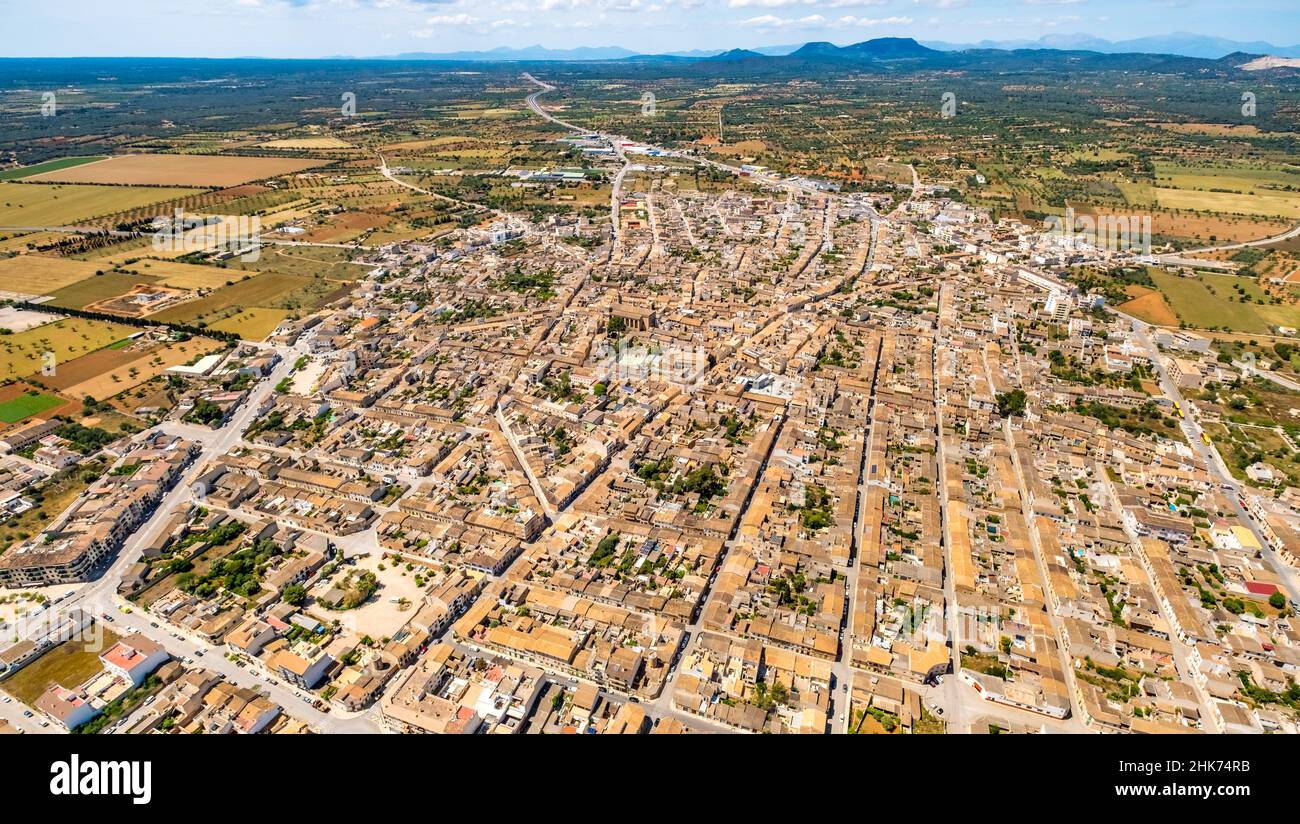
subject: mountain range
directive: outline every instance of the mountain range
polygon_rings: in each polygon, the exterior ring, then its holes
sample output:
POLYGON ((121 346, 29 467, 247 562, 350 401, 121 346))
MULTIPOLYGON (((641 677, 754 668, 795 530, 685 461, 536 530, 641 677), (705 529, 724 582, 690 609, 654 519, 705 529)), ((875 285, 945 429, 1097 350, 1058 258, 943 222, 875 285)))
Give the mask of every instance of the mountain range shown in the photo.
MULTIPOLYGON (((1216 60, 1232 54, 1267 55, 1282 57, 1300 57, 1300 45, 1280 46, 1263 41, 1245 42, 1210 36, 1180 32, 1174 34, 1113 41, 1086 34, 1050 35, 1033 40, 984 41, 962 44, 940 41, 916 41, 909 38, 880 38, 867 43, 894 43, 892 55, 880 47, 870 50, 869 56, 877 59, 924 57, 913 45, 937 52, 1050 50, 1092 52, 1100 54, 1157 54, 1216 60)), ((430 52, 412 52, 382 56, 376 59, 414 60, 440 60, 470 62, 647 60, 696 60, 791 56, 803 58, 864 56, 863 43, 838 48, 831 43, 809 43, 720 50, 695 50, 648 54, 616 46, 552 49, 537 45, 521 48, 501 47, 484 51, 430 52)))

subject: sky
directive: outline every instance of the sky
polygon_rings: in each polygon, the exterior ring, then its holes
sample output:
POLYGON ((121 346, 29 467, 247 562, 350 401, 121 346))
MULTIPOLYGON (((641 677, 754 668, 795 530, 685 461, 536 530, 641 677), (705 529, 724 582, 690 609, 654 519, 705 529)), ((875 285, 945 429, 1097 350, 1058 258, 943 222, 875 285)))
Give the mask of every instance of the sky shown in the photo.
POLYGON ((1112 40, 1184 32, 1288 46, 1300 41, 1300 3, 1295 0, 199 0, 0 0, 0 15, 11 35, 0 42, 0 56, 154 56, 311 58, 337 55, 370 56, 541 45, 552 48, 619 46, 646 53, 793 44, 825 39, 842 45, 881 36, 908 36, 923 41, 965 42, 1032 39, 1047 35, 1089 34, 1112 40))

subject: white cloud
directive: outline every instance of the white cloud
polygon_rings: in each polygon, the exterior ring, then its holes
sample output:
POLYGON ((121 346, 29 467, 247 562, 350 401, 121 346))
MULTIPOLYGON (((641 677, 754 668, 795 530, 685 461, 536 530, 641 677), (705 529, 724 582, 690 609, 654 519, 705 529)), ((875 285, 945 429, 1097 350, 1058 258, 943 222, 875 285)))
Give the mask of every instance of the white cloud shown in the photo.
POLYGON ((741 21, 741 25, 758 28, 811 28, 823 26, 827 22, 826 18, 820 15, 811 15, 800 18, 783 18, 772 15, 762 15, 741 21))
POLYGON ((767 8, 781 8, 801 5, 828 8, 862 7, 883 4, 886 0, 728 0, 728 8, 746 8, 750 7, 767 8))
POLYGON ((438 15, 427 18, 426 25, 431 26, 465 26, 474 25, 480 22, 479 19, 467 14, 462 13, 451 15, 438 15))
POLYGON ((835 22, 839 25, 846 26, 867 27, 881 25, 907 25, 912 23, 913 19, 909 17, 899 16, 894 16, 883 18, 867 18, 852 16, 842 16, 835 22))

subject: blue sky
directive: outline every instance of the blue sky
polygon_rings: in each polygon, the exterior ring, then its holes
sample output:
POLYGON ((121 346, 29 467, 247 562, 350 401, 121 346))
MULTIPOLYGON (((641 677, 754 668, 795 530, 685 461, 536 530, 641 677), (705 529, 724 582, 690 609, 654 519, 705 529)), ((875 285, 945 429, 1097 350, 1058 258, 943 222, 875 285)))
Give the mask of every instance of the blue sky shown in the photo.
POLYGON ((1285 46, 1300 41, 1300 3, 1295 0, 863 0, 198 0, 35 0, 0 0, 0 12, 11 35, 0 46, 2 56, 263 56, 272 57, 369 56, 415 51, 436 52, 539 44, 554 48, 615 45, 646 52, 761 46, 823 40, 845 44, 883 35, 955 42, 1036 38, 1041 36, 1084 33, 1114 40, 1184 31, 1245 41, 1264 40, 1285 46))

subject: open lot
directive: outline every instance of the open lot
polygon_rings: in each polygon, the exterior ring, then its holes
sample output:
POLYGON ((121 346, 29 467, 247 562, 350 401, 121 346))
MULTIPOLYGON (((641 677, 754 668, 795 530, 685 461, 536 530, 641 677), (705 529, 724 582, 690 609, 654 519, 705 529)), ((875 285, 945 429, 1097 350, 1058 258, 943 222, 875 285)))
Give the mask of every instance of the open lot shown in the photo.
POLYGON ((101 625, 95 630, 87 629, 83 638, 69 640, 54 647, 11 677, 3 682, 3 690, 30 706, 54 683, 67 688, 77 686, 103 670, 103 665, 98 656, 118 641, 119 636, 101 625), (94 633, 103 631, 103 640, 94 639, 94 633))
POLYGON ((194 338, 189 341, 172 344, 143 352, 127 349, 126 354, 135 355, 109 371, 94 374, 68 388, 67 393, 74 398, 89 396, 99 399, 108 398, 132 389, 160 374, 170 367, 186 363, 201 355, 221 349, 222 343, 205 338, 194 338))
POLYGON ((24 331, 58 320, 58 316, 41 312, 16 308, 11 306, 2 306, 0 310, 0 330, 7 330, 11 333, 24 331))
POLYGON ((180 155, 138 154, 114 156, 99 162, 63 169, 35 176, 31 180, 44 182, 226 187, 296 172, 321 165, 326 161, 303 159, 209 155, 180 155))

